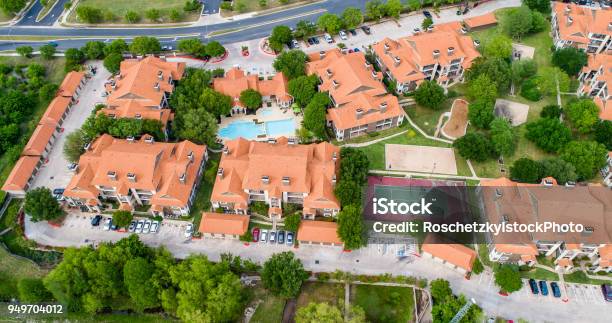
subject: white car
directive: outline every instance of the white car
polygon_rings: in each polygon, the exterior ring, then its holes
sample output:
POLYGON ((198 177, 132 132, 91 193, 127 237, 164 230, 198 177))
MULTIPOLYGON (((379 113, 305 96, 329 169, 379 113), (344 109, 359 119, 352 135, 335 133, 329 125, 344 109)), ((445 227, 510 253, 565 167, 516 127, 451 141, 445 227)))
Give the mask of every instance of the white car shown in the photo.
POLYGON ((184 234, 184 235, 186 238, 190 238, 192 236, 193 232, 193 224, 188 224, 185 229, 184 234))
POLYGON ((145 233, 145 234, 150 232, 151 222, 150 220, 145 220, 145 222, 143 228, 143 233, 145 233))
POLYGON ((295 39, 294 39, 291 41, 293 49, 299 49, 300 47, 298 41, 295 39))
POLYGON ((265 242, 263 243, 267 242, 268 235, 268 231, 264 229, 264 230, 261 231, 259 242, 265 242))
POLYGON ((160 225, 159 221, 152 221, 150 229, 151 234, 152 233, 157 233, 157 232, 159 228, 159 223, 160 225))
POLYGON ((110 231, 112 223, 112 219, 110 218, 109 218, 105 219, 103 230, 104 229, 106 231, 110 231))
POLYGON ((333 43, 333 39, 331 35, 327 33, 325 35, 324 33, 324 38, 327 43, 333 43))
POLYGON ((339 35, 342 40, 347 40, 348 38, 348 37, 345 31, 344 30, 340 30, 339 35))
POLYGON ((143 228, 144 224, 144 221, 143 220, 139 220, 136 225, 135 232, 136 233, 142 233, 143 228))

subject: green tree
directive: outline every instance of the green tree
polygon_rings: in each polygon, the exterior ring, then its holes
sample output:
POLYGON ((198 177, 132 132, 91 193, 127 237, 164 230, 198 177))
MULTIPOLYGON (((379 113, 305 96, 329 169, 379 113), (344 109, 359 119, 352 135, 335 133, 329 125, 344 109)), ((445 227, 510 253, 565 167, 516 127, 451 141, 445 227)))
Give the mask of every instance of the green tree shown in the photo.
POLYGON ((612 121, 602 120, 595 125, 594 134, 594 140, 604 145, 607 149, 612 151, 612 121))
POLYGON ((198 144, 206 144, 211 145, 215 142, 217 130, 217 122, 214 116, 207 112, 199 109, 192 109, 183 114, 180 115, 180 127, 176 127, 177 136, 181 139, 186 139, 198 144))
POLYGON ((558 105, 552 104, 553 105, 548 105, 543 107, 541 112, 540 113, 540 117, 542 118, 559 119, 561 115, 562 111, 562 110, 558 105))
POLYGON ((112 42, 105 46, 104 51, 104 52, 106 56, 110 55, 112 53, 117 53, 121 54, 129 50, 129 47, 126 42, 122 39, 117 39, 112 41, 112 42))
POLYGON ((302 284, 308 277, 308 275, 304 269, 301 261, 294 256, 293 252, 287 251, 285 252, 273 254, 264 264, 261 273, 261 278, 264 286, 274 294, 284 297, 295 297, 299 294, 302 284))
POLYGON ((35 222, 53 220, 60 217, 65 214, 60 205, 52 193, 51 190, 45 187, 40 187, 28 191, 25 198, 24 209, 25 213, 30 216, 32 221, 35 222))
POLYGON ((301 221, 301 216, 298 212, 293 214, 289 215, 284 219, 284 229, 288 231, 297 232, 299 225, 301 221))
POLYGON ((479 57, 474 62, 471 67, 467 70, 465 75, 468 82, 471 82, 484 73, 496 86, 499 95, 507 92, 510 86, 512 72, 509 64, 505 59, 497 58, 486 58, 479 57))
POLYGON ((364 151, 348 147, 343 147, 340 152, 340 181, 347 180, 353 181, 359 185, 362 186, 366 184, 370 163, 368 157, 364 151))
POLYGON ((517 291, 521 289, 523 284, 521 278, 519 271, 517 266, 511 265, 499 265, 495 270, 494 276, 495 282, 501 289, 503 291, 510 293, 517 291))
POLYGON ((114 74, 118 73, 120 71, 120 67, 121 63, 123 60, 123 54, 114 52, 105 57, 103 63, 104 67, 110 72, 114 74))
POLYGON ((74 163, 78 161, 81 155, 84 151, 84 147, 89 141, 85 136, 81 129, 77 129, 66 137, 66 140, 63 147, 63 153, 65 158, 69 161, 74 163))
POLYGON ((66 60, 65 65, 65 69, 68 73, 68 71, 79 70, 81 69, 81 65, 84 61, 85 59, 85 55, 80 49, 74 48, 69 48, 64 52, 65 60, 66 60))
POLYGON ((574 76, 578 74, 581 70, 583 66, 587 65, 587 55, 583 50, 572 47, 565 47, 567 48, 558 49, 553 52, 552 57, 552 64, 558 67, 569 75, 574 76))
POLYGON ((491 143, 494 151, 500 155, 505 157, 509 157, 513 155, 516 149, 517 141, 516 133, 509 122, 505 119, 500 118, 496 118, 491 122, 490 126, 491 130, 490 129, 491 143))
POLYGON ((354 205, 345 205, 338 215, 338 226, 337 231, 338 235, 343 242, 345 249, 357 249, 365 245, 366 243, 364 236, 364 227, 363 218, 360 206, 352 204, 354 205))
POLYGON ((60 87, 56 84, 52 83, 48 83, 44 85, 39 89, 39 99, 44 102, 46 102, 52 100, 56 95, 59 88, 60 87))
POLYGON ((307 306, 299 308, 296 313, 295 320, 296 323, 317 323, 321 322, 330 323, 343 323, 344 321, 343 316, 341 312, 336 306, 330 305, 327 303, 320 303, 310 302, 307 306))
POLYGON ((197 0, 187 0, 183 8, 184 11, 189 12, 196 11, 200 9, 201 5, 201 3, 197 0))
POLYGON ((487 137, 480 133, 470 132, 463 136, 453 142, 453 147, 457 149, 459 154, 466 159, 478 162, 482 162, 488 159, 492 156, 492 152, 493 148, 491 143, 487 137))
POLYGON ((258 92, 256 90, 250 89, 246 89, 240 93, 240 102, 246 107, 251 110, 255 110, 262 106, 262 95, 258 92))
POLYGON ((41 56, 44 59, 49 60, 53 58, 56 52, 56 48, 53 46, 49 44, 48 44, 41 46, 39 49, 41 56))
POLYGON ((363 16, 361 10, 358 8, 352 7, 348 7, 343 11, 342 15, 342 19, 343 25, 347 28, 351 29, 355 28, 360 25, 363 21, 363 16))
POLYGON ((45 287, 41 278, 23 278, 18 282, 17 287, 19 294, 19 299, 21 302, 34 303, 40 303, 46 301, 52 300, 54 298, 49 291, 45 287))
POLYGON ((154 37, 143 36, 139 36, 134 38, 132 42, 129 46, 129 50, 134 54, 140 55, 151 54, 155 54, 161 52, 161 46, 158 39, 154 37))
POLYGON ((133 218, 132 212, 128 211, 118 210, 114 212, 113 211, 112 218, 113 224, 117 225, 119 227, 127 227, 131 222, 133 218))
POLYGON ((314 73, 313 75, 307 76, 303 75, 293 79, 288 82, 288 90, 291 95, 294 99, 296 103, 302 107, 305 107, 311 100, 317 92, 318 78, 314 73))
POLYGON ((486 57, 508 59, 512 56, 512 43, 511 39, 504 35, 499 34, 494 36, 488 41, 486 43, 484 47, 484 56, 486 57))
POLYGON ((536 144, 540 148, 548 152, 557 152, 572 140, 571 130, 557 119, 543 118, 527 124, 525 137, 536 144))
POLYGON ((384 8, 385 10, 383 3, 379 0, 373 0, 366 2, 365 9, 366 16, 373 20, 377 21, 381 19, 384 15, 384 8))
POLYGON ((606 163, 606 158, 607 150, 605 146, 594 141, 572 141, 565 146, 561 151, 561 158, 575 167, 578 179, 585 180, 592 179, 596 174, 606 163))
POLYGON ((444 301, 447 297, 452 296, 452 290, 448 281, 443 279, 435 279, 430 282, 430 289, 433 300, 436 303, 444 301))
POLYGON ((145 11, 145 17, 151 21, 151 22, 155 22, 159 20, 161 15, 161 13, 158 9, 154 8, 151 8, 145 11))
POLYGON ((195 38, 190 38, 192 39, 187 39, 179 40, 177 47, 180 51, 198 57, 204 57, 206 54, 206 47, 199 39, 195 38))
POLYGON ((84 22, 92 24, 101 22, 103 18, 103 14, 101 9, 95 8, 87 6, 80 5, 76 7, 77 18, 84 22))
POLYGON ((539 88, 542 94, 551 96, 556 95, 557 91, 557 81, 558 83, 558 90, 561 92, 568 92, 570 85, 570 79, 568 75, 563 71, 557 67, 544 67, 539 71, 538 84, 539 88))
POLYGON ((468 87, 466 95, 470 101, 474 101, 479 100, 479 101, 491 103, 494 102, 497 96, 497 91, 496 84, 490 80, 486 74, 481 74, 476 78, 470 81, 468 87))
POLYGON ((530 183, 537 183, 541 181, 542 175, 542 167, 540 163, 531 159, 527 158, 521 158, 516 160, 510 168, 510 173, 511 179, 519 182, 530 183))
POLYGON ((211 41, 206 44, 206 54, 212 57, 218 57, 222 56, 226 53, 226 49, 217 41, 211 41))
POLYGON ((532 29, 532 14, 530 9, 526 7, 510 8, 502 18, 500 22, 500 26, 502 31, 513 38, 519 39, 526 34, 530 33, 532 29))
POLYGON ((422 22, 421 27, 423 30, 427 30, 431 27, 432 27, 434 23, 433 24, 433 19, 429 17, 425 17, 422 22))
POLYGON ((303 126, 314 134, 317 138, 327 138, 326 127, 326 109, 330 102, 329 97, 326 92, 320 92, 315 94, 310 102, 306 105, 304 115, 303 122, 303 126))
POLYGON ((575 171, 575 167, 571 164, 559 158, 548 158, 550 159, 545 159, 540 162, 542 166, 542 177, 552 177, 556 179, 559 184, 564 184, 570 181, 577 181, 577 176, 575 171))
POLYGON ((479 128, 488 129, 490 125, 494 118, 494 103, 488 100, 478 99, 468 104, 468 117, 471 124, 479 128))
POLYGON ((182 15, 180 11, 176 9, 171 9, 169 13, 169 17, 172 22, 177 22, 181 20, 183 16, 182 15))
POLYGON ((434 81, 425 81, 419 85, 414 94, 414 98, 416 102, 420 105, 436 110, 440 109, 446 97, 444 93, 444 89, 434 81))
POLYGON ((128 10, 125 14, 124 17, 125 21, 131 24, 132 24, 136 23, 140 21, 140 15, 136 12, 132 10, 128 10))
POLYGON ((536 75, 537 71, 537 65, 534 60, 530 59, 522 59, 517 61, 513 61, 511 65, 511 69, 512 79, 514 83, 519 83, 523 80, 536 75))
POLYGON ((83 52, 86 58, 92 60, 100 59, 104 57, 104 51, 105 45, 103 42, 99 41, 88 41, 85 45, 85 46, 81 48, 81 52, 83 52))
POLYGON ((578 130, 581 133, 588 133, 592 131, 599 119, 599 109, 597 105, 590 99, 584 99, 580 100, 573 101, 566 105, 564 109, 564 113, 574 128, 578 130))
POLYGON ((326 13, 322 15, 317 19, 317 24, 319 28, 333 35, 338 34, 343 25, 342 21, 336 14, 326 13))
POLYGON ((6 14, 10 14, 11 15, 17 13, 22 9, 24 8, 27 2, 26 0, 0 0, 0 7, 6 14))
POLYGON ((288 26, 282 25, 278 25, 273 28, 270 36, 268 39, 270 48, 277 52, 282 52, 284 45, 288 45, 293 39, 293 34, 291 30, 288 26))
POLYGON ((547 14, 551 12, 551 8, 550 3, 552 3, 548 0, 522 0, 522 3, 528 7, 533 10, 536 10, 542 13, 547 14))
POLYGON ((473 265, 472 269, 472 273, 477 275, 481 274, 484 270, 484 267, 480 260, 481 259, 477 257, 474 262, 473 265))
POLYGON ((362 187, 357 183, 349 178, 347 178, 337 183, 334 189, 334 193, 340 202, 341 205, 360 205, 361 201, 362 193, 362 187))
POLYGON ((29 58, 32 56, 33 48, 30 46, 18 46, 20 47, 16 47, 16 51, 20 56, 24 57, 29 58))
POLYGON ((387 0, 386 4, 384 6, 385 15, 397 19, 400 17, 401 10, 403 9, 403 5, 401 1, 399 0, 387 0))
POLYGON ((300 20, 296 25, 296 27, 294 33, 293 32, 294 37, 299 38, 305 38, 313 35, 317 32, 317 28, 316 24, 306 20, 300 20))
POLYGON ((160 303, 158 286, 154 280, 155 269, 155 265, 144 258, 140 257, 127 260, 123 269, 123 280, 129 295, 135 306, 138 311, 144 311, 145 309, 159 307, 160 303))
POLYGON ((421 4, 420 0, 408 0, 408 6, 411 11, 415 11, 420 9, 421 8, 421 4))
POLYGON ((282 72, 289 80, 306 74, 305 70, 305 66, 307 59, 307 55, 303 52, 299 50, 293 50, 284 52, 277 56, 277 57, 273 63, 273 66, 277 72, 282 72))

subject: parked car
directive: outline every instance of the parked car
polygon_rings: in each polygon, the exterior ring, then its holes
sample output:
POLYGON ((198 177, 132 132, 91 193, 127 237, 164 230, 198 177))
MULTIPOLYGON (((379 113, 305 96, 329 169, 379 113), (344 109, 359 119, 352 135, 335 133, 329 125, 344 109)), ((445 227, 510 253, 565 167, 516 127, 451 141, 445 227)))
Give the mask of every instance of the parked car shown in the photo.
POLYGON ((609 302, 612 302, 612 286, 607 284, 602 284, 601 287, 603 295, 605 300, 609 302))
POLYGON ((529 285, 531 289, 532 294, 539 294, 539 290, 536 281, 533 279, 529 279, 529 285))
POLYGON ((298 41, 295 39, 294 38, 291 42, 292 46, 292 48, 297 49, 301 48, 300 47, 298 41))
POLYGON ((276 232, 274 231, 270 231, 269 236, 269 242, 272 243, 276 243, 276 232))
POLYGON ((360 49, 358 48, 354 48, 353 51, 356 52, 360 52, 360 49))
POLYGON ((147 234, 148 233, 150 232, 151 221, 149 220, 145 220, 143 227, 143 233, 147 234))
POLYGON ((97 215, 93 217, 91 221, 91 225, 94 226, 99 226, 100 222, 102 219, 103 218, 102 215, 97 215))
POLYGON ((310 45, 314 45, 314 41, 312 37, 307 39, 307 43, 310 45))
POLYGON ((261 232, 261 233, 259 241, 262 242, 266 242, 268 237, 268 231, 265 229, 264 228, 261 232))
POLYGON ((142 233, 143 228, 144 224, 144 221, 143 220, 139 220, 136 225, 135 232, 136 233, 142 233))
POLYGON ((331 35, 327 33, 325 35, 324 33, 324 38, 327 43, 333 43, 333 39, 331 35))
POLYGON ((366 35, 370 35, 371 34, 371 30, 369 26, 362 26, 361 29, 363 30, 366 35))
POLYGON ((136 221, 131 221, 131 222, 128 227, 128 232, 134 232, 136 227, 136 221))
POLYGON ((344 30, 340 30, 339 33, 340 38, 343 40, 347 40, 348 38, 348 37, 345 31, 344 30))
POLYGON ((278 244, 284 244, 285 242, 285 231, 279 231, 277 236, 278 240, 278 244))
POLYGON ((151 223, 150 232, 153 233, 157 233, 159 229, 159 225, 160 225, 159 221, 152 221, 151 223))
POLYGON ((318 37, 314 36, 313 38, 312 36, 313 41, 315 44, 319 44, 320 42, 318 37))
POLYGON ((53 41, 49 42, 46 44, 49 45, 53 47, 58 47, 59 44, 57 42, 53 41))
POLYGON ((260 229, 258 227, 254 227, 252 231, 252 241, 254 242, 258 242, 260 233, 260 229))
POLYGON ((110 231, 112 224, 112 220, 111 218, 107 218, 104 223, 103 229, 106 231, 110 231))
POLYGON ((191 223, 187 225, 184 232, 184 236, 187 238, 190 238, 192 236, 193 232, 193 223, 192 225, 191 223))
POLYGON ((418 34, 416 33, 420 33, 421 30, 419 29, 421 28, 416 27, 418 28, 414 28, 413 31, 413 33, 418 34))
POLYGON ((541 293, 543 296, 547 296, 548 295, 548 291, 547 282, 545 281, 539 281, 539 285, 541 292, 541 293))
POLYGON ((425 10, 424 12, 423 10, 423 15, 427 18, 432 18, 432 16, 430 12, 425 10))
POLYGON ((286 241, 287 245, 292 245, 294 244, 293 237, 294 236, 293 232, 288 231, 286 235, 286 241))
POLYGON ((357 34, 356 30, 354 29, 349 29, 348 31, 352 36, 356 36, 357 34))
POLYGON ((55 188, 53 191, 53 195, 62 195, 64 193, 65 189, 63 188, 55 188))
POLYGON ((556 282, 551 282, 550 286, 551 286, 552 293, 555 298, 560 298, 561 296, 560 288, 556 282))

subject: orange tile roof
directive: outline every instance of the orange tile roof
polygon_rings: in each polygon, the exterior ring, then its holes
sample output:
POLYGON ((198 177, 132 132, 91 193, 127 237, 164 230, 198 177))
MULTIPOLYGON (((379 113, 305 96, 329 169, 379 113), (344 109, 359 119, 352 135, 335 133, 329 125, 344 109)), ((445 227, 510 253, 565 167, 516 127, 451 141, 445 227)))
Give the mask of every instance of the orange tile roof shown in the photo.
POLYGON ((589 33, 608 34, 612 34, 608 29, 608 25, 612 20, 612 10, 595 9, 587 7, 571 4, 567 4, 559 2, 554 2, 553 7, 554 14, 556 15, 559 32, 559 37, 564 40, 581 44, 584 48, 589 42, 588 37, 589 33), (568 18, 572 19, 572 23, 568 23, 568 18), (565 11, 569 9, 567 16, 565 11))
POLYGON ((107 91, 111 93, 108 97, 108 105, 113 106, 120 105, 115 101, 120 100, 138 100, 141 105, 155 107, 160 105, 166 92, 171 93, 174 89, 172 81, 180 80, 183 76, 185 69, 185 63, 180 62, 168 62, 158 57, 150 56, 143 59, 137 59, 125 60, 121 62, 120 74, 114 78, 115 88, 113 89, 112 84, 107 84, 107 91))
POLYGON ((203 212, 199 228, 199 232, 204 233, 223 234, 238 235, 242 235, 247 232, 249 223, 250 216, 248 215, 224 214, 205 212, 203 212))
POLYGON ((309 241, 317 243, 327 243, 342 244, 341 240, 337 233, 337 224, 334 222, 322 221, 304 220, 300 222, 299 228, 297 234, 297 241, 309 241))
POLYGON ((140 118, 160 121, 165 128, 168 122, 171 118, 172 113, 171 109, 165 108, 161 109, 157 106, 145 106, 141 100, 129 99, 121 99, 113 101, 114 105, 106 107, 100 110, 99 113, 103 113, 109 116, 113 116, 116 118, 140 118))
POLYGON ((612 100, 607 100, 605 101, 600 98, 601 97, 597 97, 593 99, 595 103, 598 107, 600 111, 599 115, 599 119, 612 121, 612 100))
POLYGON ((61 96, 57 96, 52 100, 47 108, 45 113, 41 119, 41 123, 48 122, 54 122, 59 124, 60 121, 65 112, 67 111, 71 103, 71 98, 61 96))
POLYGON ((292 99, 288 92, 288 81, 282 72, 277 73, 269 80, 260 80, 258 75, 252 74, 246 75, 244 71, 237 67, 234 67, 227 72, 223 78, 213 78, 213 86, 214 90, 229 96, 238 104, 239 102, 240 93, 245 90, 250 89, 256 90, 263 96, 274 96, 283 101, 288 101, 292 99))
POLYGON ((560 258, 562 259, 557 260, 557 265, 564 267, 566 267, 574 264, 572 264, 572 261, 568 258, 560 258))
POLYGON ((57 122, 51 122, 47 123, 42 123, 37 126, 25 147, 22 153, 23 155, 34 156, 41 156, 44 154, 45 148, 48 144, 56 130, 57 126, 57 122))
POLYGON ((325 205, 335 209, 341 208, 338 201, 330 188, 332 179, 336 175, 339 162, 333 162, 333 154, 339 157, 339 148, 327 142, 306 145, 290 144, 286 138, 280 137, 275 144, 264 142, 251 141, 241 138, 226 142, 228 153, 222 155, 219 168, 223 170, 223 176, 217 176, 210 201, 233 203, 241 203, 245 206, 248 202, 248 196, 245 190, 265 190, 280 197, 280 192, 291 192, 310 193, 304 202, 304 207, 325 205), (268 176, 269 180, 268 184, 263 183, 262 176, 268 176), (289 183, 283 182, 283 177, 288 177, 289 183))
POLYGON ((462 65, 464 69, 468 69, 476 58, 480 56, 473 43, 472 37, 461 35, 452 28, 443 26, 431 32, 424 32, 411 36, 394 40, 387 38, 373 45, 373 49, 376 54, 389 71, 398 82, 403 83, 414 81, 419 82, 425 79, 425 75, 421 71, 426 66, 437 63, 444 66, 449 65, 453 60, 462 59, 462 65))
POLYGON ((79 162, 79 172, 72 178, 65 191, 65 196, 79 198, 97 198, 98 192, 95 186, 115 187, 120 194, 126 194, 129 189, 141 189, 155 192, 151 200, 152 205, 173 206, 183 207, 187 204, 199 170, 199 166, 204 156, 206 147, 186 141, 178 143, 145 142, 145 136, 139 141, 131 142, 127 140, 116 139, 106 134, 93 141, 90 148, 81 156, 79 162), (128 173, 135 175, 135 180, 131 180, 126 177, 128 173), (116 180, 108 176, 109 172, 115 172, 116 180), (178 179, 185 173, 184 184, 178 179), (188 156, 192 153, 192 162, 188 156))
POLYGON ((40 161, 40 156, 21 156, 18 160, 12 170, 2 187, 2 191, 20 191, 24 190, 27 184, 35 170, 37 166, 40 161))
POLYGON ((77 90, 81 83, 85 75, 85 72, 78 72, 72 71, 67 74, 61 84, 59 88, 58 94, 59 96, 72 97, 76 94, 77 90))
POLYGON ((526 255, 535 256, 539 254, 537 247, 533 244, 495 244, 495 250, 498 252, 521 255, 526 255))
POLYGON ((492 12, 487 14, 475 17, 469 18, 464 20, 465 25, 470 28, 475 28, 497 24, 497 20, 494 13, 493 14, 492 12))
POLYGON ((464 269, 468 271, 472 271, 473 264, 477 256, 475 251, 461 244, 452 244, 440 243, 440 238, 435 237, 433 234, 429 234, 426 238, 422 246, 422 252, 426 252, 432 255, 456 266, 464 269))
POLYGON ((600 247, 598 251, 599 252, 600 262, 600 266, 605 267, 612 267, 612 244, 608 244, 603 247, 600 247))
POLYGON ((535 255, 524 255, 524 254, 520 256, 521 260, 525 262, 533 262, 537 261, 537 259, 535 255))

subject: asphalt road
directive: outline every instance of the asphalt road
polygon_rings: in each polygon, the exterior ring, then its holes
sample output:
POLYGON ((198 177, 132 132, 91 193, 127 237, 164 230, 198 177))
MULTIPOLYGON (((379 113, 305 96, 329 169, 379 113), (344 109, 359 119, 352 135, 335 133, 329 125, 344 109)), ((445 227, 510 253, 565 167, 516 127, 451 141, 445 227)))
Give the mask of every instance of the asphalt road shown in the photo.
POLYGON ((37 16, 43 8, 39 0, 36 0, 34 4, 24 15, 24 18, 14 25, 19 26, 51 26, 58 19, 62 12, 64 7, 64 4, 70 0, 59 0, 56 4, 46 16, 41 21, 37 22, 36 21, 37 16))

